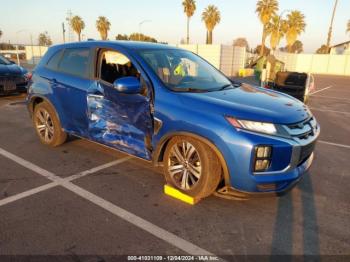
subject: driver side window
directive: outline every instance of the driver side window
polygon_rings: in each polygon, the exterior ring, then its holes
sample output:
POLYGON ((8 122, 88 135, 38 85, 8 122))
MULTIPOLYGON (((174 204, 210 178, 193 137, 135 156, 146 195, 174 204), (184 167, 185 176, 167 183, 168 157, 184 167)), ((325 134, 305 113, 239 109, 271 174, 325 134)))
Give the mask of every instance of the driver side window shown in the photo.
POLYGON ((127 57, 121 53, 116 51, 110 50, 102 50, 99 55, 100 74, 100 78, 105 81, 109 83, 113 84, 115 80, 124 77, 135 77, 140 79, 140 73, 127 57))

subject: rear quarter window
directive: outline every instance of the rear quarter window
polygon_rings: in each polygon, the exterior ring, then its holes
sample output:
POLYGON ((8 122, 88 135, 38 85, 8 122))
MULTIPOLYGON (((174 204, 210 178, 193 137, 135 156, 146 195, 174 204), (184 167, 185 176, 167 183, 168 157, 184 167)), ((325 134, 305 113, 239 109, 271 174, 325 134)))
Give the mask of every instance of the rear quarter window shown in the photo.
POLYGON ((63 53, 63 50, 60 50, 58 51, 52 55, 50 59, 48 61, 46 65, 46 67, 52 70, 57 70, 58 64, 59 63, 63 53))
POLYGON ((90 50, 87 48, 74 48, 70 49, 66 49, 60 62, 58 68, 59 71, 77 76, 84 78, 88 78, 89 76, 89 64, 90 50))

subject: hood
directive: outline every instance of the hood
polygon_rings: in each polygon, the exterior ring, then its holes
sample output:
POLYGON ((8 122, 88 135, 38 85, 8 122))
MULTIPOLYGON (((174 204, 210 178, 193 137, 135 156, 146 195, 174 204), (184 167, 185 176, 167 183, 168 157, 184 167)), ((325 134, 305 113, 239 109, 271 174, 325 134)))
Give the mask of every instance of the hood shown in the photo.
POLYGON ((267 122, 278 124, 287 124, 296 123, 302 121, 311 115, 308 107, 298 100, 290 96, 274 91, 246 84, 242 84, 240 87, 219 91, 200 93, 182 93, 180 100, 187 105, 199 103, 199 104, 203 103, 203 107, 199 106, 198 108, 209 108, 210 112, 231 116, 241 119, 256 121, 267 122), (210 108, 207 104, 211 104, 210 108))
POLYGON ((5 76, 22 75, 24 74, 28 71, 23 68, 15 64, 6 65, 2 64, 0 64, 0 76, 5 76))

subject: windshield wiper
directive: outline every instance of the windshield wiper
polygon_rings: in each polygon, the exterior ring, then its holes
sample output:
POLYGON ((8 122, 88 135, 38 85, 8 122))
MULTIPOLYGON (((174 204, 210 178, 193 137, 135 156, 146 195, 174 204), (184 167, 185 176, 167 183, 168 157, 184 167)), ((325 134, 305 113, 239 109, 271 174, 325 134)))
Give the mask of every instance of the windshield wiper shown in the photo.
POLYGON ((207 92, 209 91, 205 89, 193 88, 184 88, 174 87, 170 89, 174 90, 172 91, 181 92, 187 92, 202 93, 207 92))

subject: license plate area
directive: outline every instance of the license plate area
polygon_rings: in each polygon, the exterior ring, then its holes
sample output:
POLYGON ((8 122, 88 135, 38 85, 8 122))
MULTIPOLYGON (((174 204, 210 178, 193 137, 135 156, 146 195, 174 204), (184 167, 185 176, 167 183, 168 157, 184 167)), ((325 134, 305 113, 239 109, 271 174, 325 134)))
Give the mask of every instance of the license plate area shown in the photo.
POLYGON ((16 83, 13 81, 6 81, 2 83, 4 90, 5 91, 11 91, 16 90, 16 83))

